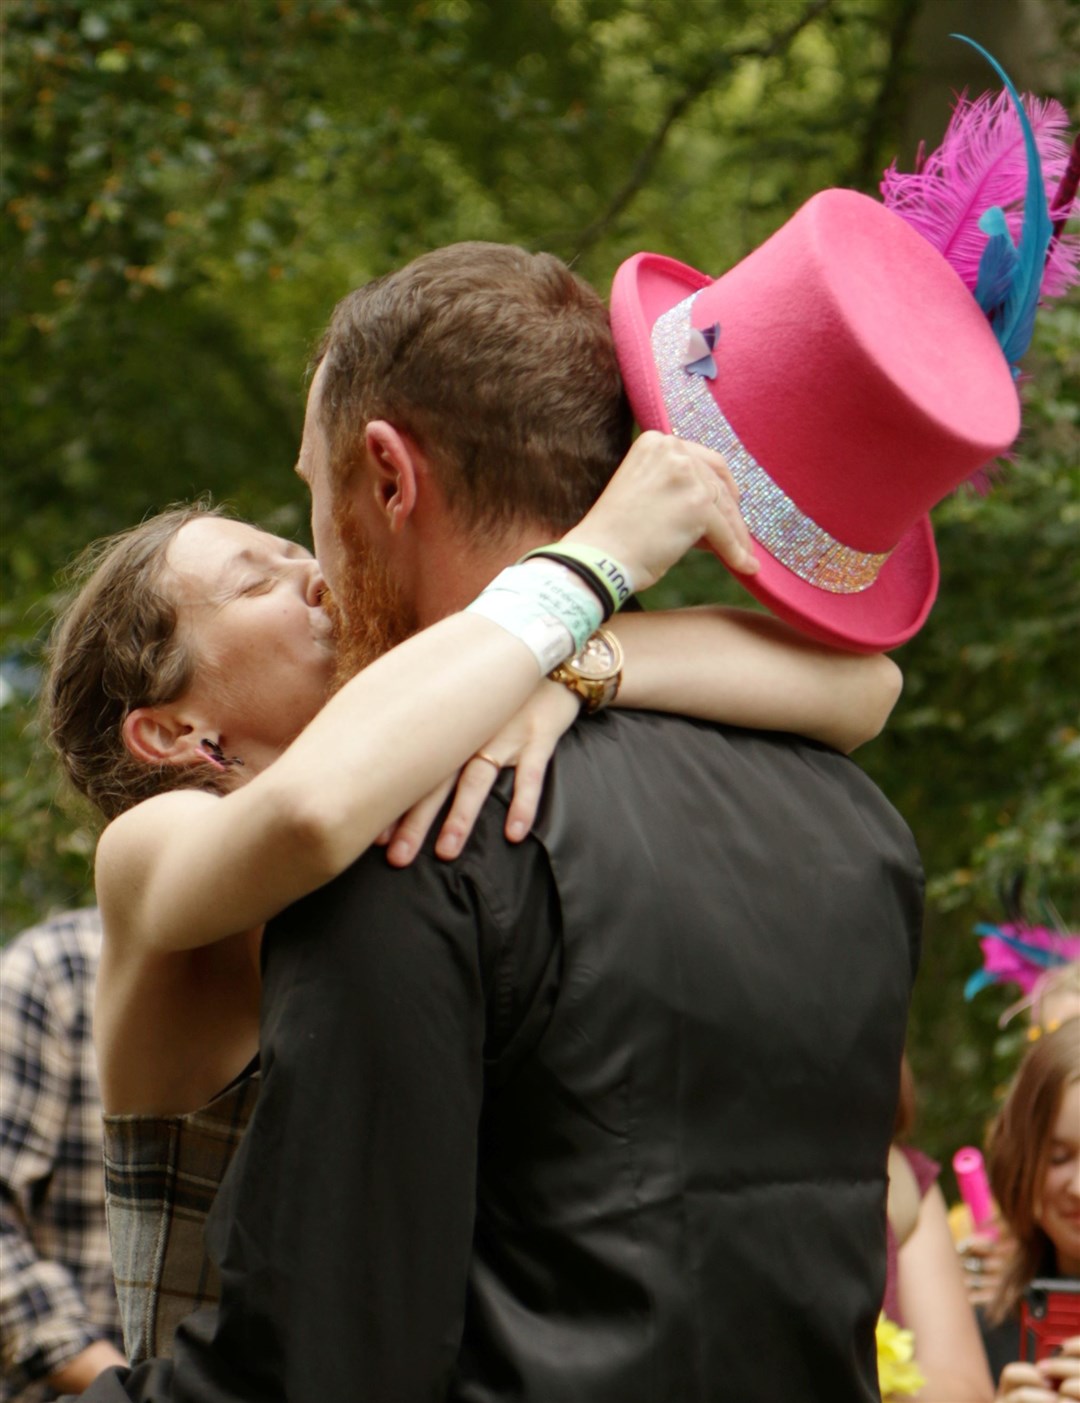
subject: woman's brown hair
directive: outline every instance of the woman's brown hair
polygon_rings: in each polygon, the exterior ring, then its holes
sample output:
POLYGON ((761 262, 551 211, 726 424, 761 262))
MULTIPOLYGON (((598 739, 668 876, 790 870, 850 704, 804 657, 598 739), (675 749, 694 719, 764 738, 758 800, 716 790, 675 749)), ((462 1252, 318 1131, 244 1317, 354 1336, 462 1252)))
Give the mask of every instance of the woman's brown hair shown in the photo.
POLYGON ((996 1202, 1017 1243, 1015 1253, 1007 1267, 989 1315, 996 1322, 1013 1311, 1028 1283, 1052 1260, 1053 1245, 1036 1219, 1048 1164, 1053 1130, 1067 1085, 1080 1079, 1080 1018, 1072 1017, 1054 1031, 1039 1038, 1026 1055, 990 1132, 988 1148, 989 1177, 996 1202))
POLYGON ((43 730, 72 785, 110 819, 151 795, 179 787, 220 788, 219 776, 211 765, 196 768, 146 764, 129 754, 121 734, 125 718, 136 707, 160 705, 180 697, 191 683, 194 667, 192 653, 177 630, 178 611, 163 584, 168 546, 182 527, 194 519, 223 513, 203 501, 167 510, 122 533, 92 544, 77 560, 69 576, 75 595, 59 617, 48 648, 48 667, 42 700, 43 730))

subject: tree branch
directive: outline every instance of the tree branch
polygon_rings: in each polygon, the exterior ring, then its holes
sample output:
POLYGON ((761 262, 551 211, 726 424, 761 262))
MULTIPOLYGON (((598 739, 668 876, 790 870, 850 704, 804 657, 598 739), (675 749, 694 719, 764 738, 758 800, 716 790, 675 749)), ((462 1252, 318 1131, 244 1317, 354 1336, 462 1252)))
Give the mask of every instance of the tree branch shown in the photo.
POLYGON ((578 238, 575 258, 579 257, 602 237, 630 203, 649 178, 671 130, 698 98, 703 95, 720 75, 739 61, 748 58, 770 59, 785 51, 801 31, 832 6, 835 0, 812 0, 800 16, 786 28, 762 44, 735 46, 717 51, 668 108, 656 129, 639 156, 627 180, 600 216, 587 226, 578 238))
POLYGON ((878 95, 864 127, 860 150, 844 183, 860 190, 870 190, 880 177, 879 152, 883 138, 896 117, 905 57, 913 27, 922 5, 922 0, 898 0, 889 34, 889 51, 878 95))

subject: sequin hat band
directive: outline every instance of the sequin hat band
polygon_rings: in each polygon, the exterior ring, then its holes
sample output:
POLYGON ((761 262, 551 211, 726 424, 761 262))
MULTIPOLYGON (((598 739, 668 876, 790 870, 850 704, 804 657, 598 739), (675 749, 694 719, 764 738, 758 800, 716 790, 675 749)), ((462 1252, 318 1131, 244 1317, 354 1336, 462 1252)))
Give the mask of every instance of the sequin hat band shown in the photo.
POLYGON ((723 454, 742 493, 740 508, 752 536, 784 566, 809 585, 833 594, 857 594, 873 585, 891 552, 867 553, 841 543, 796 505, 740 440, 707 386, 704 376, 685 369, 687 349, 692 327, 691 315, 696 292, 660 315, 652 329, 652 350, 672 433, 703 444, 723 454))

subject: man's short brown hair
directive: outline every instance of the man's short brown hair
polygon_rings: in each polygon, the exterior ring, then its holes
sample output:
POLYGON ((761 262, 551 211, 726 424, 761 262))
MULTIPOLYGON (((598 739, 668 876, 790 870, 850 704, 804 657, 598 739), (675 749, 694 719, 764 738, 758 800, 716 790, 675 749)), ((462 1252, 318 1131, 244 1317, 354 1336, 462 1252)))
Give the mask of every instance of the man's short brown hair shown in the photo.
POLYGON ((555 257, 498 244, 470 242, 438 249, 350 294, 337 305, 319 353, 325 362, 321 407, 334 480, 341 485, 363 455, 364 427, 370 420, 385 419, 410 436, 434 466, 451 512, 467 527, 496 529, 529 521, 560 531, 575 523, 594 502, 629 447, 632 418, 619 373, 607 312, 598 294, 555 257))

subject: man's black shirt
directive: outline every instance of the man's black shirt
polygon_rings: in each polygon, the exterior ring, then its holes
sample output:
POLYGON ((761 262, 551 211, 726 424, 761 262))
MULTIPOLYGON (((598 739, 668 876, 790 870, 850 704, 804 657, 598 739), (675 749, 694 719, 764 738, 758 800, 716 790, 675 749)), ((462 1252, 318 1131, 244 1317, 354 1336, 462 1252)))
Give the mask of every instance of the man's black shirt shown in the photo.
POLYGON ((219 1403, 249 1400, 495 1403, 755 1403, 875 1400, 874 1327, 883 1291, 885 1170, 921 915, 921 871, 907 827, 850 761, 818 745, 644 713, 606 713, 577 725, 557 750, 534 835, 517 847, 503 841, 506 792, 489 801, 463 858, 447 865, 426 849, 408 871, 391 870, 378 850, 273 922, 265 935, 261 1100, 211 1217, 210 1249, 223 1274, 221 1310, 180 1329, 174 1363, 137 1370, 124 1392, 86 1395, 219 1403))

